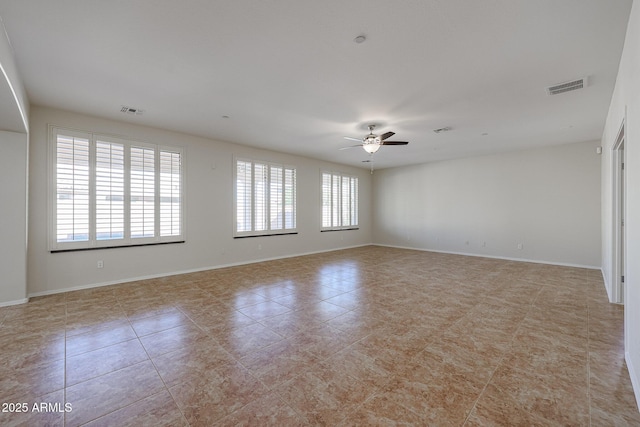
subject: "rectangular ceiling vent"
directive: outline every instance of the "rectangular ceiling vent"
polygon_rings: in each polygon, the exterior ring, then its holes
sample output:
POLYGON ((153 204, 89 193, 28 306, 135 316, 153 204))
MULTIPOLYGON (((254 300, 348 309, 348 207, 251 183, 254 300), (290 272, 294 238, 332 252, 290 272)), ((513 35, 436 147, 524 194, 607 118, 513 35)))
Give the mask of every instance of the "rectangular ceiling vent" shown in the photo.
POLYGON ((144 110, 139 109, 131 107, 126 106, 122 106, 120 111, 127 114, 134 115, 142 115, 144 112, 144 110))
POLYGON ((547 88, 548 95, 556 95, 567 92, 585 88, 588 82, 587 77, 586 77, 576 80, 555 85, 547 88))

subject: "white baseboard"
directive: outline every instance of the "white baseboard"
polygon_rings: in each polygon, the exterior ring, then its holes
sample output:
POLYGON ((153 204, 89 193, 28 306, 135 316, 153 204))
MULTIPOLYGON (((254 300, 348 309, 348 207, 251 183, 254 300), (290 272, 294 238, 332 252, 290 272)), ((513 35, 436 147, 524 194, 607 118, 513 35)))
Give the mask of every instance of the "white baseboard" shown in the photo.
POLYGON ((613 287, 609 281, 604 269, 601 269, 601 271, 605 288, 609 302, 615 304, 620 304, 616 301, 614 301, 613 294, 613 287))
POLYGON ((13 301, 1 302, 0 303, 0 307, 4 307, 9 306, 23 304, 28 302, 29 300, 29 298, 25 298, 23 299, 13 301))
POLYGON ((601 273, 606 291, 610 302, 612 301, 612 291, 610 287, 610 284, 603 268, 601 268, 601 273))
POLYGON ((565 263, 542 260, 536 260, 521 258, 515 258, 483 254, 448 251, 411 247, 390 245, 375 243, 372 245, 378 246, 412 250, 447 254, 456 255, 476 257, 495 259, 520 262, 542 264, 589 269, 597 270, 601 270, 601 266, 595 266, 565 263))
POLYGON ((357 245, 295 254, 251 260, 212 266, 208 266, 192 269, 177 271, 120 279, 112 281, 88 284, 60 289, 30 293, 28 297, 36 297, 100 287, 126 283, 131 282, 171 276, 225 268, 237 266, 246 265, 275 260, 291 258, 302 256, 336 251, 355 248, 359 247, 370 246, 370 244, 357 245))
POLYGON ((640 377, 638 376, 639 372, 635 368, 631 360, 630 354, 627 352, 625 352, 625 359, 629 373, 637 404, 637 408, 640 410, 640 377))

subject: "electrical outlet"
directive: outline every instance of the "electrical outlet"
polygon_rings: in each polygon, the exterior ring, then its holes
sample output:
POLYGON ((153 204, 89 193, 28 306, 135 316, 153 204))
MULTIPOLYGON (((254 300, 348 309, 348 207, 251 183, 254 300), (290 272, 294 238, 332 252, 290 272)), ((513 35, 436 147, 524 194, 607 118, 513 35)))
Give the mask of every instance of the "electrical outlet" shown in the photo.
POLYGON ((258 250, 261 250, 262 249, 262 245, 260 244, 258 244, 257 247, 258 250))
POLYGON ((517 248, 518 250, 522 250, 523 249, 523 245, 522 243, 518 243, 517 248))
POLYGON ((102 260, 98 260, 100 261, 97 261, 97 268, 100 269, 104 267, 104 262, 102 260))

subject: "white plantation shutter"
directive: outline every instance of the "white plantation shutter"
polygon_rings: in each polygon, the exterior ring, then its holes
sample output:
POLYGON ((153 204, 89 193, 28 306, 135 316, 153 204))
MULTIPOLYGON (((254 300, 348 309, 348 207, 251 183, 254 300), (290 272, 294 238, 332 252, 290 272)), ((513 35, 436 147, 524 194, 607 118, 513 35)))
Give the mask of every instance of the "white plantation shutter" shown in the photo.
POLYGON ((81 136, 70 134, 56 134, 55 168, 56 172, 56 199, 55 203, 56 217, 56 241, 61 242, 89 241, 89 196, 90 164, 90 135, 81 136))
POLYGON ((242 161, 238 160, 236 164, 236 222, 236 232, 240 233, 252 231, 252 181, 252 163, 247 161, 242 161))
POLYGON ((341 203, 341 220, 340 225, 351 225, 351 215, 350 202, 351 198, 350 189, 350 181, 349 177, 342 177, 341 182, 341 187, 340 189, 342 198, 341 203))
POLYGON ((160 237, 181 235, 181 195, 182 189, 181 174, 181 153, 170 151, 160 151, 160 237))
POLYGON ((358 225, 359 221, 358 198, 358 177, 350 177, 351 195, 351 201, 350 199, 351 204, 350 208, 351 212, 351 226, 358 225))
POLYGON ((288 168, 284 170, 284 226, 285 229, 296 229, 296 169, 288 168))
POLYGON ((295 232, 296 224, 296 187, 295 168, 242 159, 237 159, 235 170, 235 201, 236 205, 235 218, 235 236, 243 236, 290 233, 295 232))
POLYGON ((124 148, 121 144, 97 140, 96 145, 95 199, 96 221, 96 240, 124 239, 124 173, 125 169, 124 148))
POLYGON ((155 228, 155 153, 153 149, 138 147, 131 147, 131 163, 130 180, 131 184, 130 199, 130 216, 131 238, 146 238, 154 236, 155 228))
POLYGON ((263 231, 267 230, 268 218, 268 169, 266 165, 262 164, 254 164, 254 231, 263 231))
POLYGON ((284 228, 283 222, 284 218, 284 214, 283 203, 284 199, 283 188, 283 171, 282 167, 270 166, 270 230, 279 230, 284 228))
POLYGON ((322 173, 322 189, 321 187, 322 195, 322 228, 330 228, 332 224, 332 174, 328 173, 322 173))
POLYGON ((184 229, 182 221, 184 197, 183 192, 183 154, 181 149, 136 143, 127 140, 62 129, 50 126, 51 143, 52 181, 56 184, 51 196, 51 240, 50 247, 52 251, 123 246, 184 241, 184 229))
POLYGON ((340 227, 340 200, 341 202, 340 193, 340 183, 341 179, 340 175, 332 175, 332 189, 331 187, 332 194, 332 210, 331 227, 340 227))
POLYGON ((346 175, 328 172, 322 172, 321 182, 322 202, 322 221, 321 228, 324 230, 337 230, 357 227, 358 223, 358 178, 346 175))

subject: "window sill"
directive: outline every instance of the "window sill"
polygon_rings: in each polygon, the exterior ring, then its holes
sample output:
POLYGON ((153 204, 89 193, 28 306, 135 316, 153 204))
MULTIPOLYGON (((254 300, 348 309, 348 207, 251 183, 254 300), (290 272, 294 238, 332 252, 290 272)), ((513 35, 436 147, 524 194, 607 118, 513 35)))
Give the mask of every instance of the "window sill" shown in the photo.
POLYGON ((329 229, 323 229, 319 231, 321 232, 329 232, 342 231, 346 231, 359 230, 359 227, 350 227, 352 228, 347 228, 329 229))
POLYGON ((298 234, 297 230, 296 232, 277 233, 265 234, 244 235, 236 236, 232 237, 235 239, 253 238, 258 237, 279 236, 293 235, 297 235, 298 234))
POLYGON ((127 248, 137 247, 154 246, 160 245, 181 244, 186 242, 184 239, 179 241, 175 241, 159 242, 140 244, 133 244, 110 246, 89 247, 83 248, 61 249, 56 249, 50 250, 50 253, 57 253, 74 252, 83 251, 102 250, 106 249, 127 248))

